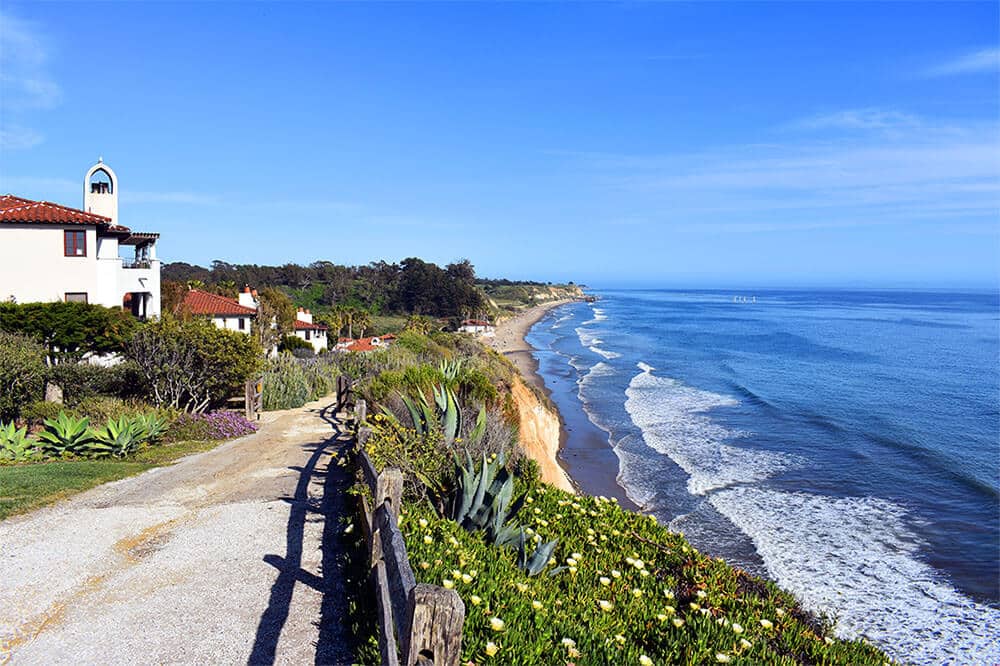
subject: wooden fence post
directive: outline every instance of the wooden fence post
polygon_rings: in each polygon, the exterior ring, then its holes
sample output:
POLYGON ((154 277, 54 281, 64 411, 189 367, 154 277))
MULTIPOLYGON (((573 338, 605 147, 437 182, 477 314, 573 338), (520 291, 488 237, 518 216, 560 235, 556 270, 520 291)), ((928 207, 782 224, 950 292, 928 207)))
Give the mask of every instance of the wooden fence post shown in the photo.
POLYGON ((367 415, 367 405, 365 400, 360 399, 355 402, 355 422, 358 427, 365 423, 367 415))
POLYGON ((402 651, 405 665, 430 664, 437 666, 459 666, 461 655, 462 633, 465 616, 465 607, 457 593, 453 590, 426 584, 417 584, 410 593, 407 606, 409 628, 402 636, 402 651))
POLYGON ((251 421, 255 420, 256 397, 255 399, 256 380, 247 380, 245 383, 245 417, 247 421, 251 421))

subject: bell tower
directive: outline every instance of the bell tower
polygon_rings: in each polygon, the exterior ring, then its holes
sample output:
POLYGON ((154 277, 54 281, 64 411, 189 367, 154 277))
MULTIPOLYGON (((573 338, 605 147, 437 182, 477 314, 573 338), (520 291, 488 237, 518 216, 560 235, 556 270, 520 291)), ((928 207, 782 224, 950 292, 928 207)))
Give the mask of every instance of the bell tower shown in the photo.
POLYGON ((98 162, 87 171, 84 187, 84 211, 111 218, 113 224, 118 224, 118 180, 113 170, 103 162, 103 158, 99 158, 98 162))

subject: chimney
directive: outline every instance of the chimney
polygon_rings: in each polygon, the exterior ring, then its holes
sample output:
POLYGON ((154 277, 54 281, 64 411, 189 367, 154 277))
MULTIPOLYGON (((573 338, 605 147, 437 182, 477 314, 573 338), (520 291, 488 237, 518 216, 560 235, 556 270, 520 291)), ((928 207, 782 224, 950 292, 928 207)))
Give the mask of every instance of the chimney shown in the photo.
POLYGON ((257 310, 258 305, 257 300, 254 296, 250 287, 247 284, 239 295, 239 305, 257 310))
POLYGON ((309 310, 299 307, 296 316, 297 321, 306 323, 311 324, 313 323, 312 316, 309 310))

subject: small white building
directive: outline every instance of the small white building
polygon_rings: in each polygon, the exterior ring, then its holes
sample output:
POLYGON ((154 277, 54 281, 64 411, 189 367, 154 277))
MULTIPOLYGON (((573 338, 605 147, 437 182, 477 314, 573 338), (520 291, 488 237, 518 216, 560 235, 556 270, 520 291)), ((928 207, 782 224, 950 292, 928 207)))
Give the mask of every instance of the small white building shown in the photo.
POLYGON ((118 222, 118 178, 110 167, 100 161, 87 171, 84 183, 83 210, 43 201, 35 201, 11 195, 0 196, 0 300, 24 303, 31 302, 73 301, 125 308, 140 318, 158 317, 160 313, 160 263, 155 253, 159 234, 134 232, 118 222), (125 248, 131 248, 130 256, 122 257, 119 253, 125 248))
POLYGON ((294 323, 294 335, 299 338, 311 344, 316 354, 328 348, 328 328, 324 325, 313 323, 312 314, 308 309, 304 309, 300 307, 296 314, 296 319, 294 323))
POLYGON ((463 333, 471 333, 483 337, 495 337, 495 329, 494 325, 484 320, 468 319, 463 321, 461 325, 457 330, 463 333))
POLYGON ((215 326, 221 329, 230 330, 250 334, 253 320, 258 314, 258 303, 255 293, 248 286, 239 295, 238 300, 196 289, 189 289, 181 306, 182 314, 209 318, 215 326))

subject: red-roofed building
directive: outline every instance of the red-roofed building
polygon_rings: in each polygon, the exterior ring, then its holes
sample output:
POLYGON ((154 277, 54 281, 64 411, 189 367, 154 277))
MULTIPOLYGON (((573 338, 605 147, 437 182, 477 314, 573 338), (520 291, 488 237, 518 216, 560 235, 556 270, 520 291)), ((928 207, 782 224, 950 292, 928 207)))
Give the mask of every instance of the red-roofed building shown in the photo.
POLYGON ((180 307, 187 313, 196 316, 208 317, 218 328, 243 332, 247 334, 251 332, 252 321, 257 315, 258 303, 250 287, 245 287, 238 300, 196 289, 189 289, 180 307))
POLYGON ((310 343, 316 353, 328 348, 328 330, 327 326, 313 322, 311 313, 308 309, 304 309, 300 307, 296 314, 296 319, 294 323, 294 335, 310 343))
POLYGON ((99 161, 85 175, 83 210, 45 201, 36 201, 12 195, 0 195, 0 300, 22 302, 80 301, 112 307, 124 307, 140 318, 160 316, 160 263, 154 252, 159 234, 134 232, 118 223, 118 180, 110 167, 99 161), (131 247, 133 256, 123 258, 118 254, 123 247, 131 247))
POLYGON ((346 338, 340 338, 334 348, 334 351, 343 352, 369 352, 387 348, 395 340, 395 336, 391 335, 381 336, 377 336, 358 339, 346 338))

